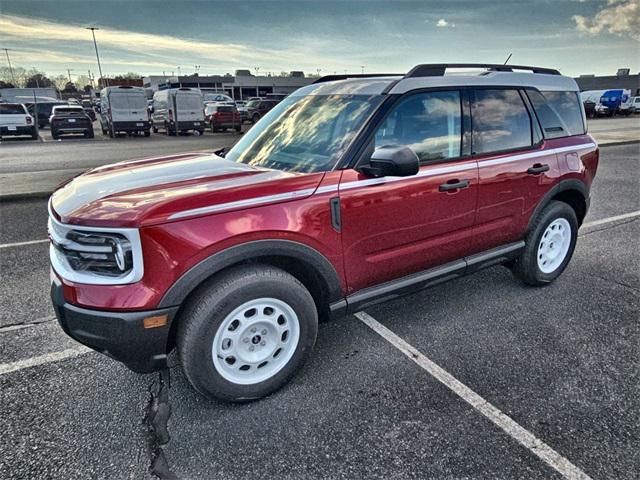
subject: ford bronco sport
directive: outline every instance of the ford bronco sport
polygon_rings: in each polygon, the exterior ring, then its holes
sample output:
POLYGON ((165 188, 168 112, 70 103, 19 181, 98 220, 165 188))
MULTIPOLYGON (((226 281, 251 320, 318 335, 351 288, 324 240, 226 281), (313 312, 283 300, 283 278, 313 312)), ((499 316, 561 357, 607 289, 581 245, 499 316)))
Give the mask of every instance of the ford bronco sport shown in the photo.
POLYGON ((193 386, 204 395, 232 401, 255 399, 276 391, 300 368, 315 342, 319 319, 346 313, 493 265, 504 264, 527 285, 544 286, 558 278, 572 257, 579 228, 589 207, 589 191, 599 160, 599 148, 588 133, 576 82, 554 70, 519 66, 459 64, 416 66, 407 75, 327 76, 287 97, 255 125, 225 156, 186 154, 124 162, 93 169, 62 185, 50 198, 52 297, 61 327, 72 337, 142 373, 167 367, 167 354, 176 347, 181 365, 193 386))

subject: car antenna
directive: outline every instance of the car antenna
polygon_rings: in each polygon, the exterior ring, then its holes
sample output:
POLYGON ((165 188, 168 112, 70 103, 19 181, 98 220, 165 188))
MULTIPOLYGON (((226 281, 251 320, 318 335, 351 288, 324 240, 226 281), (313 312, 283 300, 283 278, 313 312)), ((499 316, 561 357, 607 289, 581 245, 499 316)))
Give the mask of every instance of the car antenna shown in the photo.
POLYGON ((510 52, 508 56, 503 65, 507 65, 507 64, 510 59, 512 55, 512 52, 510 52))

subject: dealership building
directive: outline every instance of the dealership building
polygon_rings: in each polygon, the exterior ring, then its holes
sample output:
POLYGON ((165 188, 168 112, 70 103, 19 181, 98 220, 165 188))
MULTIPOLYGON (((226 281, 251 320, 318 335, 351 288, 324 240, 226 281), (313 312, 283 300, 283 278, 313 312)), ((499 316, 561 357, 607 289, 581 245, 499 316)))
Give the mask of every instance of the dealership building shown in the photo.
POLYGON ((169 88, 187 87, 198 88, 206 92, 218 92, 225 93, 237 100, 258 96, 265 96, 270 93, 288 94, 301 87, 308 85, 314 81, 315 77, 305 77, 304 73, 299 71, 292 71, 286 76, 255 76, 248 70, 236 70, 235 75, 209 76, 192 75, 184 76, 151 76, 143 77, 143 86, 153 91, 153 92, 169 88))
POLYGON ((592 90, 628 89, 634 97, 640 94, 640 74, 631 74, 629 68, 620 68, 616 75, 605 76, 585 75, 580 76, 575 79, 581 91, 592 90))

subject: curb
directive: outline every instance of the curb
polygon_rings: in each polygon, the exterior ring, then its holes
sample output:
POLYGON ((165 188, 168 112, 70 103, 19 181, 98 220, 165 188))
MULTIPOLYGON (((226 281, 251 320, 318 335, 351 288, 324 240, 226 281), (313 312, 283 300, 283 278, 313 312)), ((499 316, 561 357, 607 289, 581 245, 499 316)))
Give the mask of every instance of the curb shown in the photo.
POLYGON ((599 142, 598 145, 600 148, 604 148, 612 146, 630 145, 634 144, 638 144, 640 143, 640 139, 636 140, 628 140, 613 142, 609 142, 601 144, 599 142))

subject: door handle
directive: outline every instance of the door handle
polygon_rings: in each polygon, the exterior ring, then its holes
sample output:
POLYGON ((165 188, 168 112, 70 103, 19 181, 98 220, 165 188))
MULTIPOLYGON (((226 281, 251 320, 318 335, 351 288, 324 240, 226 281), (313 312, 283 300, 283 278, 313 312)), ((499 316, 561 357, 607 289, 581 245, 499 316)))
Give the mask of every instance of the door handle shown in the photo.
POLYGON ((530 167, 527 171, 527 173, 531 175, 535 175, 548 171, 550 168, 548 164, 541 164, 537 163, 530 167))
POLYGON ((469 180, 463 180, 453 179, 439 186, 439 191, 444 192, 461 189, 468 188, 470 183, 469 180))

